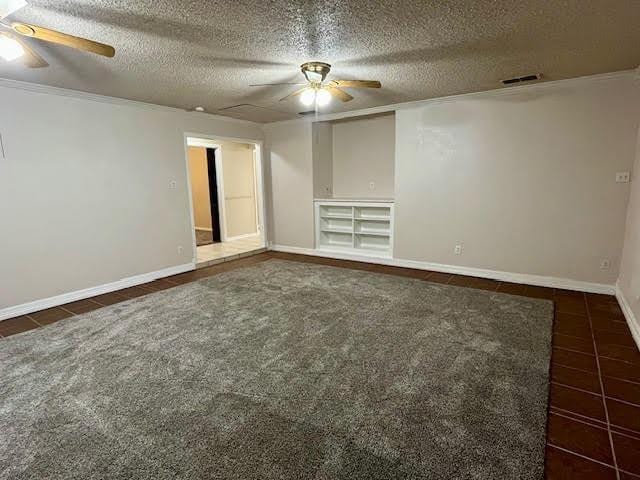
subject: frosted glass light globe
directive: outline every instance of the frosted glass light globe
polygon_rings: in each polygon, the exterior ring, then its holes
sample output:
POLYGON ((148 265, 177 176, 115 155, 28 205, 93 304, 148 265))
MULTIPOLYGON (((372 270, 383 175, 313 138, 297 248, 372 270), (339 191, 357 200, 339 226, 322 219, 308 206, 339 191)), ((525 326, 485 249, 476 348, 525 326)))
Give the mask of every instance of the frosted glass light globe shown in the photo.
POLYGON ((12 38, 0 34, 0 57, 7 61, 11 61, 16 59, 20 57, 24 54, 24 50, 20 43, 12 38))
POLYGON ((316 91, 310 88, 306 90, 300 95, 300 100, 303 105, 308 106, 312 105, 314 102, 316 98, 316 91))
POLYGON ((316 101, 318 106, 325 106, 330 103, 331 99, 331 94, 326 90, 322 89, 317 92, 316 97, 316 101))

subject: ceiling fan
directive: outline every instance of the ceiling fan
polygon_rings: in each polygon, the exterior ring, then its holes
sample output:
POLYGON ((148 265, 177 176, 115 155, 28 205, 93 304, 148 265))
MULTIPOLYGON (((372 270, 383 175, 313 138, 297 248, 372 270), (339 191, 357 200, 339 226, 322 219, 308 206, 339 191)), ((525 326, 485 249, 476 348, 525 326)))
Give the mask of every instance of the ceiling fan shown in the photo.
POLYGON ((307 106, 315 104, 319 106, 326 106, 331 100, 333 96, 343 102, 351 101, 354 97, 347 93, 341 88, 381 88, 381 82, 372 80, 333 80, 325 81, 331 69, 331 65, 327 63, 314 61, 305 63, 300 66, 301 70, 306 79, 306 83, 283 83, 252 85, 251 86, 286 85, 306 85, 302 88, 284 97, 279 101, 283 101, 293 97, 299 96, 301 103, 307 106))
POLYGON ((112 58, 115 54, 115 50, 112 46, 38 26, 19 22, 5 22, 4 19, 8 16, 27 5, 26 0, 0 0, 0 57, 10 61, 22 57, 26 66, 32 68, 48 67, 48 63, 21 37, 33 38, 47 42, 58 44, 112 58))

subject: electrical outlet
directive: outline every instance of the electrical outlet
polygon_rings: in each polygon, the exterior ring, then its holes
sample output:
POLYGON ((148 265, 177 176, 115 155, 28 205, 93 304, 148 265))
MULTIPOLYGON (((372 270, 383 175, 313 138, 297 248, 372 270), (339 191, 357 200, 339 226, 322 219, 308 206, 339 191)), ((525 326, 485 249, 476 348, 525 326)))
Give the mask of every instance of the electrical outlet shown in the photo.
POLYGON ((603 270, 608 270, 610 267, 610 262, 608 259, 603 259, 600 265, 600 268, 603 270))
POLYGON ((616 183, 628 183, 630 180, 630 172, 617 172, 616 175, 616 183))
POLYGON ((369 188, 372 190, 376 189, 375 188, 375 182, 370 182, 369 184, 369 188))
POLYGON ((454 254, 459 255, 463 254, 462 253, 462 245, 456 245, 454 248, 454 254))
POLYGON ((176 189, 177 187, 177 182, 175 180, 171 180, 170 182, 169 180, 169 188, 172 189, 176 189))
POLYGON ((178 255, 182 255, 183 253, 183 247, 181 246, 177 246, 177 251, 178 255))

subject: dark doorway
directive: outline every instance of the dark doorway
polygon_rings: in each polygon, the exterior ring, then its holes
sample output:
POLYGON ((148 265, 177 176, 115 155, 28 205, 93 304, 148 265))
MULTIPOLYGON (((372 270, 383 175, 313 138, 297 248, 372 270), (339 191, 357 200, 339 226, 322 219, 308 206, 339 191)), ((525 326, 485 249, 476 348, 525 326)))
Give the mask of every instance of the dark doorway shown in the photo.
POLYGON ((206 148, 207 166, 209 185, 210 208, 211 212, 211 217, 213 241, 214 243, 221 242, 220 227, 218 195, 216 161, 216 152, 215 148, 206 148))

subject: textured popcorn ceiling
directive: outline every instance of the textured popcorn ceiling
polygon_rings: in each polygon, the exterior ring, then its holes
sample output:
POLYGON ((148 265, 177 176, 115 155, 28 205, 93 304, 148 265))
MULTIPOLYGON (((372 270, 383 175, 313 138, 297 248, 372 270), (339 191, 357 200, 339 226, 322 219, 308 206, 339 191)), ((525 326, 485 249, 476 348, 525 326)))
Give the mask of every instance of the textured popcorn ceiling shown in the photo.
POLYGON ((52 66, 45 69, 31 70, 0 60, 0 77, 21 80, 188 109, 200 104, 210 112, 265 122, 295 117, 303 108, 297 100, 277 101, 297 87, 293 86, 250 88, 251 83, 300 81, 299 64, 313 59, 333 64, 331 78, 381 80, 382 90, 348 90, 356 99, 346 105, 335 101, 322 111, 335 112, 496 88, 500 79, 541 72, 550 80, 635 68, 640 62, 640 0, 492 0, 340 1, 230 0, 208 1, 144 0, 31 0, 29 6, 13 15, 10 20, 25 21, 112 44, 117 50, 114 60, 29 40, 52 66))

